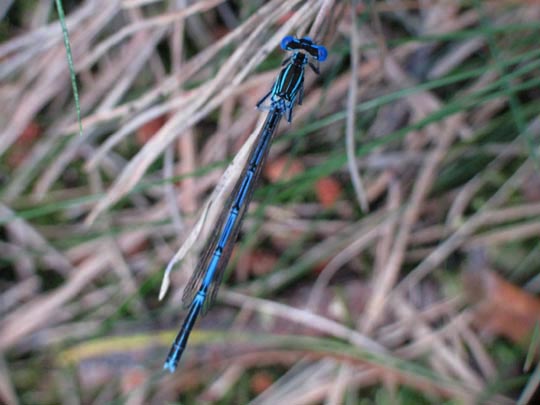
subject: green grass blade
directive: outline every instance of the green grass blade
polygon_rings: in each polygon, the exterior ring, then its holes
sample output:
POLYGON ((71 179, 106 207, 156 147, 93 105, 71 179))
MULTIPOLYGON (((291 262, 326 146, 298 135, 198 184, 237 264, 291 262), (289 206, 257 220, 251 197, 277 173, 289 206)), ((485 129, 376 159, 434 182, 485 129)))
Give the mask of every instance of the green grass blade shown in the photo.
POLYGON ((65 16, 62 5, 61 0, 56 0, 56 4, 60 23, 62 30, 64 43, 66 50, 67 59, 69 68, 72 87, 76 110, 77 114, 77 118, 79 129, 79 135, 82 136, 82 130, 81 113, 78 90, 76 81, 76 77, 74 67, 71 49, 67 27, 65 21, 65 16))

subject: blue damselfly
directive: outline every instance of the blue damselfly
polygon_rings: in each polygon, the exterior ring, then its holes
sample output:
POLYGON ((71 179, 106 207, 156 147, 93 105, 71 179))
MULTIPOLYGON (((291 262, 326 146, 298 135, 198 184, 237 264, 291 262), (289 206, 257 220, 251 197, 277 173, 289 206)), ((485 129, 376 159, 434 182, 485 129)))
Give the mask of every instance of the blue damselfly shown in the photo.
POLYGON ((269 110, 266 120, 248 157, 247 162, 215 226, 217 230, 205 245, 195 271, 186 288, 182 299, 184 306, 189 308, 189 312, 171 348, 163 369, 174 371, 186 346, 190 333, 199 314, 204 315, 215 299, 224 272, 240 229, 241 222, 249 204, 266 159, 272 139, 283 114, 290 123, 295 103, 302 104, 305 65, 309 65, 318 74, 318 62, 326 60, 327 52, 324 47, 316 44, 308 36, 298 39, 287 35, 281 42, 282 50, 291 51, 292 55, 283 62, 283 66, 270 92, 257 103, 257 108, 269 110))

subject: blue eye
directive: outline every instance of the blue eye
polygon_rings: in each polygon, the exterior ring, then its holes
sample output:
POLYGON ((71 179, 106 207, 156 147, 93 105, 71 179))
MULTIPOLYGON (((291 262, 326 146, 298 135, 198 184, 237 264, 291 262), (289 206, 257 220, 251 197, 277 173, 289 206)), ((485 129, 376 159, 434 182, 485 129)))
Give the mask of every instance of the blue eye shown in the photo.
POLYGON ((317 46, 318 50, 318 58, 316 58, 320 61, 322 61, 326 60, 328 54, 327 49, 323 46, 317 46))
POLYGON ((295 41, 295 38, 292 36, 288 35, 283 38, 281 42, 281 48, 286 51, 289 50, 288 47, 288 46, 291 42, 295 41))

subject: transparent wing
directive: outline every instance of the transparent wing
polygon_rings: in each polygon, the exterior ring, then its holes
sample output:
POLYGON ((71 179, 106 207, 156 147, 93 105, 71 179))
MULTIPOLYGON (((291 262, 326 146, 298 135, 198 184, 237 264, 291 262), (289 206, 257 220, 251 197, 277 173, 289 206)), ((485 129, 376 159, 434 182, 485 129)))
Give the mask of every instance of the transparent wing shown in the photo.
POLYGON ((259 178, 270 147, 271 141, 282 115, 280 111, 271 110, 252 149, 248 158, 248 162, 237 182, 230 197, 226 202, 222 213, 215 224, 217 230, 205 245, 196 269, 184 292, 183 299, 184 306, 190 306, 197 293, 201 288, 204 280, 208 272, 212 270, 213 274, 201 313, 204 315, 215 300, 223 274, 228 262, 239 232, 243 217, 251 200, 254 190, 259 178), (227 233, 226 240, 221 238, 227 233))

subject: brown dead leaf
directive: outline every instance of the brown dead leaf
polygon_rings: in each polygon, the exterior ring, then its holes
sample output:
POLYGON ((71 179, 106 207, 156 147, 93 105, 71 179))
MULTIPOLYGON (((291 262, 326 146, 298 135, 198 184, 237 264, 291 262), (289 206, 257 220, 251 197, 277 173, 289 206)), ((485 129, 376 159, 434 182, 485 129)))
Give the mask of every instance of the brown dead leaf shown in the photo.
POLYGON ((342 190, 341 186, 338 181, 330 177, 322 178, 316 182, 315 187, 317 196, 320 202, 324 208, 331 208, 335 203, 339 197, 342 190))
POLYGON ((139 387, 147 383, 149 376, 147 371, 140 367, 134 367, 126 370, 122 375, 121 385, 121 389, 124 395, 126 395, 130 393, 139 387))
POLYGON ((295 11, 290 11, 290 12, 284 15, 280 18, 278 19, 277 24, 282 25, 284 24, 293 16, 294 12, 295 11))
POLYGON ((136 140, 139 145, 143 145, 147 143, 154 135, 164 124, 166 120, 165 116, 160 116, 150 121, 143 125, 137 130, 136 135, 136 140))
POLYGON ((523 343, 531 334, 536 323, 540 321, 540 300, 526 291, 517 286, 512 284, 491 270, 486 268, 466 272, 464 276, 465 288, 469 296, 477 304, 474 316, 474 323, 480 329, 491 334, 503 336, 519 343, 523 343))
POLYGON ((8 160, 8 164, 13 167, 18 167, 23 161, 27 154, 31 150, 31 146, 37 139, 41 133, 41 129, 38 124, 34 122, 30 122, 23 132, 19 136, 16 141, 13 145, 10 152, 8 160))
POLYGON ((276 159, 275 159, 267 164, 265 170, 265 177, 272 183, 279 181, 285 181, 289 180, 293 178, 304 171, 304 166, 300 160, 292 160, 288 157, 281 157, 276 159))
POLYGON ((274 269, 278 259, 275 255, 263 251, 257 250, 241 256, 239 259, 237 267, 238 275, 245 281, 246 277, 250 275, 261 276, 269 273, 274 269))
POLYGON ((254 374, 251 380, 251 388, 254 393, 258 395, 264 391, 268 388, 273 384, 274 380, 270 374, 266 372, 261 371, 254 374))

